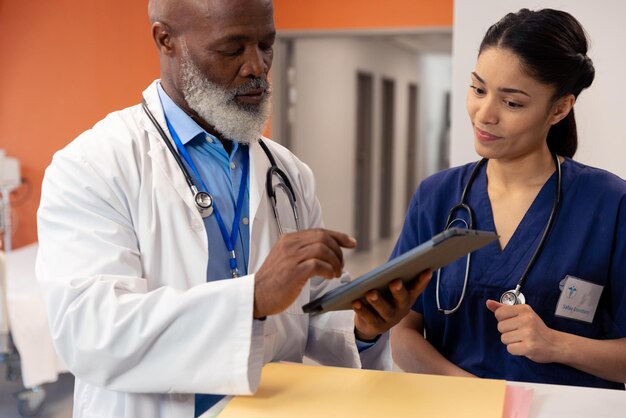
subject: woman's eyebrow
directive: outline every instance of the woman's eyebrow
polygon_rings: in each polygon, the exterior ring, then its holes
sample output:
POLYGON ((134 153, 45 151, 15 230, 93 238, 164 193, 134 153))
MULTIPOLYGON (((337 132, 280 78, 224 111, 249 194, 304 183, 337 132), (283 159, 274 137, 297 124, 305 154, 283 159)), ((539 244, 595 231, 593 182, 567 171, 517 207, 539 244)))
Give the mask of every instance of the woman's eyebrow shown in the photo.
MULTIPOLYGON (((529 97, 530 97, 530 94, 529 94, 524 91, 520 89, 505 87, 501 87, 503 88, 498 88, 498 91, 505 93, 517 93, 525 95, 529 97)), ((484 80, 475 72, 471 72, 472 76, 476 78, 480 83, 485 84, 486 84, 484 80)))

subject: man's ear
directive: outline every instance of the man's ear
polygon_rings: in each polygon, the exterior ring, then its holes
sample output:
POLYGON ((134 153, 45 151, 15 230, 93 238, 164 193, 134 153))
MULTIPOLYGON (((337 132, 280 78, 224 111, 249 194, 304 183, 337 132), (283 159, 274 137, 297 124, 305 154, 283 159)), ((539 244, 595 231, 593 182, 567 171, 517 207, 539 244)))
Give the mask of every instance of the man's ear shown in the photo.
POLYGON ((166 55, 172 55, 174 50, 174 38, 172 34, 171 30, 168 25, 162 22, 156 21, 152 26, 152 36, 157 48, 161 54, 166 55))
POLYGON ((575 103, 576 99, 573 94, 569 94, 564 96, 560 98, 552 105, 551 110, 550 121, 549 119, 550 125, 555 125, 567 116, 573 108, 575 103))

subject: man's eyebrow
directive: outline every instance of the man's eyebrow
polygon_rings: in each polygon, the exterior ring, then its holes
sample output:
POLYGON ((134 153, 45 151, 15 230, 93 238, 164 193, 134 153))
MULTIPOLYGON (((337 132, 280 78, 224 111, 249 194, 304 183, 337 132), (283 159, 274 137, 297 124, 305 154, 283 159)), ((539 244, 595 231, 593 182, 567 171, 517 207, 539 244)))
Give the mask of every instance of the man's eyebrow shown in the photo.
MULTIPOLYGON (((248 41, 252 39, 252 37, 247 35, 239 34, 235 34, 231 35, 225 35, 222 37, 218 39, 218 41, 223 42, 237 42, 248 41)), ((263 36, 261 39, 265 40, 270 39, 274 40, 276 36, 276 32, 272 32, 263 36)))
POLYGON ((218 40, 222 42, 231 42, 246 41, 250 39, 250 37, 249 36, 237 34, 238 35, 225 35, 219 38, 218 40))
MULTIPOLYGON (((501 87, 503 88, 498 88, 498 91, 505 93, 516 93, 525 95, 529 97, 531 96, 526 92, 520 89, 505 87, 501 87)), ((476 78, 480 83, 485 84, 486 84, 484 80, 475 72, 471 72, 472 76, 476 78)))

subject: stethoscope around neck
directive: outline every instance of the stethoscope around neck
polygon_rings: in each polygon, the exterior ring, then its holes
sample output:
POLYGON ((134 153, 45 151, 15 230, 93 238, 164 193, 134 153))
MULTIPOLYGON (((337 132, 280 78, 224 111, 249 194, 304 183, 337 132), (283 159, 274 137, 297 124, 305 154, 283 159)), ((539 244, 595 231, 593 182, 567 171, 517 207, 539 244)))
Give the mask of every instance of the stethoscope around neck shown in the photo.
MULTIPOLYGON (((280 218, 277 199, 277 189, 282 190, 289 201, 295 221, 296 230, 301 230, 298 206, 295 193, 291 183, 288 177, 283 170, 278 167, 272 154, 263 140, 259 138, 259 143, 267 157, 271 165, 267 172, 266 181, 266 192, 270 200, 274 216, 276 220, 279 235, 282 235, 284 231, 280 218), (278 181, 274 182, 277 177, 278 181)), ((161 138, 174 158, 181 171, 185 178, 185 180, 192 193, 195 206, 203 218, 210 216, 214 213, 214 203, 213 198, 206 190, 199 190, 194 183, 178 152, 149 108, 145 100, 142 100, 142 108, 158 132, 161 138)), ((232 268, 232 260, 235 260, 234 248, 230 248, 231 266, 233 278, 238 276, 236 266, 232 268)), ((246 175, 241 177, 244 182, 246 176, 246 175)))
MULTIPOLYGON (((506 291, 500 296, 500 302, 506 305, 510 305, 525 304, 525 297, 521 291, 533 266, 537 259, 543 247, 555 220, 559 205, 562 185, 562 177, 560 163, 557 155, 553 153, 552 155, 556 170, 557 176, 557 184, 553 201, 551 212, 539 242, 517 284, 514 289, 506 291)), ((451 208, 446 219, 445 230, 459 223, 463 224, 467 229, 474 229, 474 217, 473 212, 467 201, 467 196, 474 181, 481 168, 489 159, 484 158, 475 165, 465 186, 462 192, 461 198, 459 203, 451 208), (454 216, 459 212, 467 212, 467 220, 454 216)), ((445 309, 441 307, 440 298, 440 283, 441 269, 437 271, 436 288, 436 303, 439 312, 447 315, 456 312, 460 307, 464 298, 467 286, 472 254, 468 254, 466 258, 466 265, 463 285, 460 298, 457 304, 451 309, 445 309)))
POLYGON ((198 210, 203 218, 210 216, 213 212, 213 198, 208 192, 198 190, 194 183, 190 174, 184 165, 180 157, 178 152, 174 147, 161 126, 158 122, 153 114, 148 107, 146 101, 142 100, 142 108, 158 132, 161 138, 174 158, 184 176, 186 182, 192 193, 195 206, 198 210))

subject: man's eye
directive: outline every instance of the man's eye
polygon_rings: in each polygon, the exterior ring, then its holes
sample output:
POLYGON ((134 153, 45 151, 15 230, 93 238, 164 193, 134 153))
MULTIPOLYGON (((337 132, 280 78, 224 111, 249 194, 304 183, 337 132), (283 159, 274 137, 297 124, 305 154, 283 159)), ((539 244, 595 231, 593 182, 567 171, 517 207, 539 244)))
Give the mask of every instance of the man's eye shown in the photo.
POLYGON ((241 54, 243 51, 243 47, 238 47, 240 48, 234 48, 222 50, 221 53, 226 56, 235 56, 241 54))

